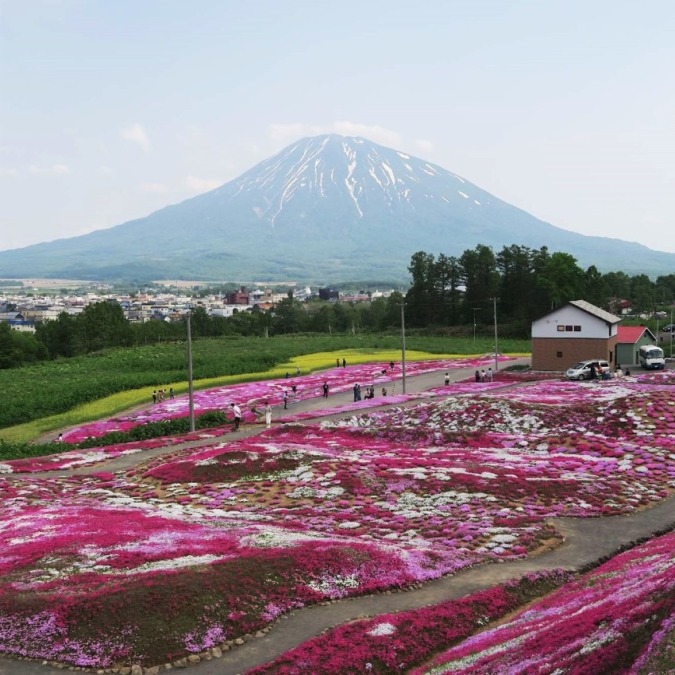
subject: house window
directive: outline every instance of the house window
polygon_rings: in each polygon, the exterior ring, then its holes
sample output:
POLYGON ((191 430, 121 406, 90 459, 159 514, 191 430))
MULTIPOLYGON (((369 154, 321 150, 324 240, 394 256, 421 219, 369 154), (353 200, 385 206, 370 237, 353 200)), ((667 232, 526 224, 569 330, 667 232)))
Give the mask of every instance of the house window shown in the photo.
POLYGON ((557 331, 560 332, 564 332, 565 328, 566 327, 562 325, 558 325, 557 327, 557 331))
POLYGON ((581 332, 581 326, 579 325, 575 325, 574 328, 574 332, 581 332))
POLYGON ((557 358, 562 358, 563 356, 563 352, 559 351, 557 353, 557 358))
POLYGON ((572 332, 574 327, 571 325, 566 325, 565 327, 565 331, 568 332, 572 332))

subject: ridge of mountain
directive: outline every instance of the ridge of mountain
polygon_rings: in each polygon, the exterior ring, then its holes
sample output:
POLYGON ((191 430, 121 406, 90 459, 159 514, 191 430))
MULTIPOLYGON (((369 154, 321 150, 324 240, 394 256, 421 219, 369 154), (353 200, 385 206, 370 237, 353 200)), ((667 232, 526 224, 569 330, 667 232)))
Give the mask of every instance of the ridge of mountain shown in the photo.
POLYGON ((668 275, 675 267, 675 254, 655 251, 642 245, 611 238, 586 236, 555 227, 503 201, 452 172, 437 165, 361 138, 326 135, 301 139, 214 190, 117 226, 80 236, 0 252, 0 278, 33 276, 90 279, 150 280, 160 278, 215 280, 290 280, 326 283, 357 278, 405 280, 412 253, 422 250, 434 254, 457 255, 482 243, 496 250, 514 244, 571 253, 582 267, 594 265, 601 271, 623 271, 629 274, 668 275))

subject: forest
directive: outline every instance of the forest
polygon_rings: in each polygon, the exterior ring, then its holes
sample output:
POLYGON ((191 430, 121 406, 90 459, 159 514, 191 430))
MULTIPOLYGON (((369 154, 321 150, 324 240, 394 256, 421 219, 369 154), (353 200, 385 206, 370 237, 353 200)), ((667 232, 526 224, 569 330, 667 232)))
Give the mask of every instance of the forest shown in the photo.
MULTIPOLYGON (((406 329, 430 335, 468 336, 477 330, 485 332, 498 321, 500 336, 527 339, 533 320, 573 299, 582 299, 616 314, 622 303, 628 302, 633 315, 651 314, 658 309, 672 310, 675 294, 675 274, 658 277, 654 282, 645 274, 629 276, 622 272, 600 273, 594 265, 583 270, 572 255, 517 245, 504 246, 497 254, 489 246, 479 245, 457 257, 419 251, 412 255, 409 267, 411 282, 406 293, 394 292, 388 297, 361 303, 329 302, 315 298, 302 302, 294 298, 292 291, 271 310, 252 309, 240 311, 228 318, 210 315, 203 306, 195 306, 190 313, 191 333, 194 338, 227 336, 262 337, 296 334, 343 334, 388 333, 400 330, 403 321, 406 329)), ((6 324, 0 324, 0 368, 11 368, 35 362, 83 355, 113 347, 141 346, 169 341, 185 341, 186 319, 176 322, 154 320, 143 323, 129 323, 117 301, 106 301, 88 305, 79 316, 63 313, 55 320, 38 323, 34 334, 15 332, 6 324)))

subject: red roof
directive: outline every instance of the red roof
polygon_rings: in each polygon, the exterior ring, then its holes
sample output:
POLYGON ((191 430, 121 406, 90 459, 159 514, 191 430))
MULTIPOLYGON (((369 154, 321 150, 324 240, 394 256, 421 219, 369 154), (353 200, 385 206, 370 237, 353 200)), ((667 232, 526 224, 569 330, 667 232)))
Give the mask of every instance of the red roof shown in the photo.
POLYGON ((617 342, 622 343, 629 343, 634 344, 644 335, 645 331, 648 331, 648 328, 644 326, 623 326, 619 325, 617 328, 617 342))

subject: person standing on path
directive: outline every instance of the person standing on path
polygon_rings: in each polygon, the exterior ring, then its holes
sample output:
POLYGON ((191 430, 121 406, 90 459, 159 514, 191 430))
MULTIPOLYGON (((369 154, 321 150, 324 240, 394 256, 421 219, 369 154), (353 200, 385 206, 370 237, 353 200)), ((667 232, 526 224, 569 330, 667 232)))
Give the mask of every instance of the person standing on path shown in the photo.
POLYGON ((446 385, 447 387, 450 383, 450 378, 449 371, 445 371, 444 380, 445 387, 446 385))
POLYGON ((157 392, 155 389, 152 394, 152 398, 153 404, 156 404, 157 402, 157 392))
POLYGON ((286 411, 288 404, 288 391, 286 390, 284 390, 283 397, 284 408, 286 411))
POLYGON ((487 374, 487 378, 488 382, 492 382, 493 380, 493 371, 491 367, 489 367, 488 370, 487 374))
POLYGON ((329 386, 327 382, 328 381, 324 381, 322 389, 323 389, 323 398, 328 398, 329 386))
POLYGON ((272 416, 272 409, 269 403, 269 401, 265 401, 264 413, 265 417, 265 424, 267 429, 271 428, 272 416))
POLYGON ((346 360, 344 357, 342 360, 342 367, 345 368, 346 368, 346 360))
POLYGON ((241 410, 239 406, 234 403, 230 403, 234 417, 234 431, 238 431, 240 426, 241 418, 241 410))

